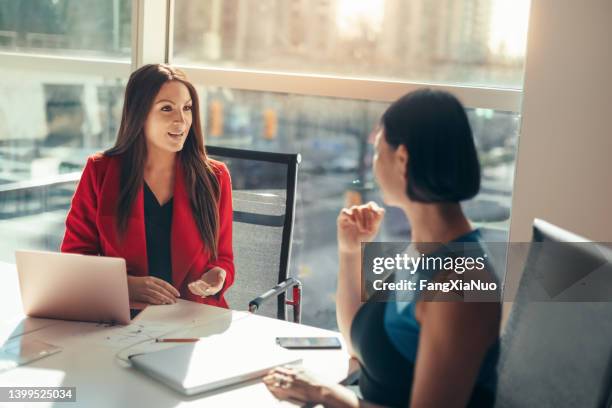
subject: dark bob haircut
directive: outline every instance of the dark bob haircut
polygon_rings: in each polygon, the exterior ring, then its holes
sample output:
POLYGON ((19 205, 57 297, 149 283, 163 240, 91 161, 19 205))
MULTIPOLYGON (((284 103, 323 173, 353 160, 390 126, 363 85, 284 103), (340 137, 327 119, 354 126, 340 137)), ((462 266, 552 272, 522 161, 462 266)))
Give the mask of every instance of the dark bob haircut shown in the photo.
POLYGON ((472 133, 465 110, 460 102, 450 93, 428 89, 422 89, 407 94, 396 101, 386 110, 381 119, 386 141, 395 149, 401 145, 405 145, 409 156, 407 168, 407 194, 411 200, 421 202, 457 202, 472 198, 478 193, 480 186, 480 167, 472 133))

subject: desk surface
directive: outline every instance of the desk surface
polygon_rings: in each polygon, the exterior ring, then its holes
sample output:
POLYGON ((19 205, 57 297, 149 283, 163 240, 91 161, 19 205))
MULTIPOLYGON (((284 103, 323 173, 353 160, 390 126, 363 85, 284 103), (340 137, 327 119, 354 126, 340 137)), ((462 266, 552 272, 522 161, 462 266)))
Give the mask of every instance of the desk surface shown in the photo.
MULTIPOLYGON (((288 402, 279 403, 267 390, 260 380, 214 392, 186 397, 131 368, 124 358, 131 354, 175 346, 171 344, 154 343, 151 339, 160 336, 185 337, 203 337, 213 335, 229 335, 244 338, 245 344, 255 345, 259 342, 274 342, 278 336, 341 336, 336 332, 259 316, 244 312, 228 310, 181 300, 173 305, 149 306, 128 326, 109 327, 93 323, 73 322, 47 319, 25 318, 21 309, 17 277, 14 265, 0 262, 0 300, 2 298, 0 339, 4 343, 8 337, 19 335, 49 343, 64 348, 61 352, 0 374, 0 385, 16 387, 33 386, 53 386, 76 387, 76 403, 65 404, 71 407, 116 407, 131 406, 162 407, 229 407, 249 405, 254 407, 291 406, 288 402)), ((291 351, 302 357, 304 366, 323 379, 337 382, 346 376, 349 370, 349 357, 344 346, 342 350, 317 350, 291 351)), ((54 403, 36 403, 37 407, 52 406, 54 403)), ((221 350, 231 358, 232 350, 221 350)), ((20 405, 10 402, 11 407, 20 405)))

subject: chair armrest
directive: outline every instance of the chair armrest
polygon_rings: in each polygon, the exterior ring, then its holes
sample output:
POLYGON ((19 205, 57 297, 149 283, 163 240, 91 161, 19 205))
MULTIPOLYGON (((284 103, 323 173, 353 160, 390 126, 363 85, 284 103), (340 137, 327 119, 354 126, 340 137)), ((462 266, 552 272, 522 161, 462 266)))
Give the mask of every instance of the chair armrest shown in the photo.
POLYGON ((255 313, 261 306, 263 304, 269 300, 279 296, 282 293, 286 293, 288 290, 293 289, 293 299, 290 301, 286 301, 286 304, 292 305, 294 308, 294 321, 298 323, 300 319, 301 303, 301 290, 302 284, 300 280, 290 277, 249 302, 248 308, 250 312, 255 313))

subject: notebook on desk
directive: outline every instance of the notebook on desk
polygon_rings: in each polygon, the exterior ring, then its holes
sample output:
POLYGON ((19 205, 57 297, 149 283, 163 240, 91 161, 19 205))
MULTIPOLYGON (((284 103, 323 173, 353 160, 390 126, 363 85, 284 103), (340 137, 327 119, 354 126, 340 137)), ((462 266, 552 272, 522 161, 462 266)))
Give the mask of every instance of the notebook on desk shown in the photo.
POLYGON ((138 354, 129 357, 133 367, 179 392, 186 395, 192 395, 210 391, 261 377, 274 367, 302 362, 298 353, 284 349, 272 343, 258 344, 252 344, 243 338, 231 339, 222 334, 202 339, 194 343, 180 345, 167 349, 144 354, 138 354))

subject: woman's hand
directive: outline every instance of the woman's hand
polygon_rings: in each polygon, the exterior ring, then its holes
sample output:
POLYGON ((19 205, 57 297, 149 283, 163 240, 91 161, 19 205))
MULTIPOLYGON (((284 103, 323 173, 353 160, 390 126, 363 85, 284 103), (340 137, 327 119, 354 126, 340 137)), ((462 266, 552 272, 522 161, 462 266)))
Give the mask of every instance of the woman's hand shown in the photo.
POLYGON ((226 275, 226 271, 219 267, 213 267, 202 275, 200 279, 190 283, 188 286, 189 290, 195 295, 203 297, 211 296, 217 294, 224 286, 226 275))
POLYGON ((128 284, 129 298, 133 301, 144 302, 155 305, 176 303, 176 298, 181 296, 180 295, 179 291, 166 281, 152 276, 137 277, 128 275, 128 284))
POLYGON ((263 381, 271 393, 277 398, 281 400, 295 400, 301 403, 311 402, 312 403, 322 403, 327 387, 309 375, 301 368, 277 367, 269 372, 263 379, 263 381))
POLYGON ((326 384, 317 380, 311 375, 305 372, 303 368, 277 367, 269 372, 263 379, 263 381, 271 393, 280 400, 289 400, 303 404, 305 403, 316 404, 322 404, 326 407, 333 408, 356 408, 360 407, 369 408, 385 408, 381 406, 359 399, 353 391, 339 384, 331 383, 326 384))
POLYGON ((364 205, 354 206, 342 209, 337 219, 337 235, 339 250, 342 253, 352 253, 359 252, 361 247, 361 242, 368 242, 372 240, 378 232, 385 210, 372 201, 364 205))

